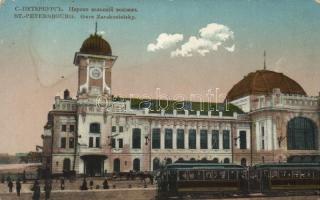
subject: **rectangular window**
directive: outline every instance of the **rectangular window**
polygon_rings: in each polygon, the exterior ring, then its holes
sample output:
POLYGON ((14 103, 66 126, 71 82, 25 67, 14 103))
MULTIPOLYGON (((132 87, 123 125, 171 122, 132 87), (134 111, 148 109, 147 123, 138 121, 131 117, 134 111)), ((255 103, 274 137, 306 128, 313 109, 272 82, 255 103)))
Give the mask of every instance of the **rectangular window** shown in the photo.
POLYGON ((71 137, 69 139, 69 148, 74 148, 74 139, 75 138, 71 137))
POLYGON ((263 138, 265 134, 265 130, 263 125, 261 128, 261 134, 263 138))
POLYGON ((173 133, 172 129, 165 129, 165 148, 168 149, 172 149, 173 143, 173 133))
POLYGON ((247 149, 247 144, 246 135, 246 131, 240 131, 239 138, 240 136, 239 140, 240 138, 240 149, 247 149))
POLYGON ((66 139, 67 138, 63 137, 61 139, 61 146, 59 147, 63 148, 66 148, 66 139))
POLYGON ((261 149, 264 150, 265 149, 265 145, 264 140, 262 140, 261 145, 261 149))
POLYGON ((100 137, 96 137, 96 147, 99 148, 100 146, 100 137))
POLYGON ((230 131, 228 130, 223 130, 223 149, 230 149, 230 131))
POLYGON ((118 139, 119 144, 119 148, 123 148, 123 139, 118 139))
POLYGON ((116 132, 116 126, 112 126, 112 132, 116 132))
POLYGON ((66 132, 66 125, 62 125, 61 127, 61 131, 64 132, 66 132))
POLYGON ((132 148, 139 149, 141 148, 141 129, 137 128, 135 128, 133 129, 132 138, 132 148))
POLYGON ((196 149, 196 130, 194 129, 190 129, 189 132, 189 149, 196 149))
POLYGON ((119 132, 123 132, 123 126, 119 126, 119 132))
POLYGON ((74 132, 75 128, 75 126, 74 125, 70 125, 69 127, 69 131, 72 132, 74 132))
POLYGON ((219 149, 219 130, 213 130, 212 133, 212 148, 215 149, 219 149))
POLYGON ((92 148, 93 146, 93 137, 89 137, 89 148, 92 148))
POLYGON ((111 143, 112 148, 116 148, 116 142, 115 138, 112 138, 111 143))
POLYGON ((156 128, 152 129, 152 149, 160 149, 160 130, 159 128, 156 128))
POLYGON ((184 129, 177 129, 177 149, 184 149, 184 129))
POLYGON ((200 130, 200 148, 203 149, 207 149, 208 147, 208 137, 207 130, 200 130))

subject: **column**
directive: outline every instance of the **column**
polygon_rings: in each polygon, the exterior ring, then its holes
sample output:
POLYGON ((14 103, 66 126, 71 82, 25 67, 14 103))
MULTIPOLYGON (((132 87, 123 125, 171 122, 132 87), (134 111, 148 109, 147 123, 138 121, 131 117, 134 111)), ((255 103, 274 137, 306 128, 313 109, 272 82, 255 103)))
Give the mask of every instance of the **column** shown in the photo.
POLYGON ((189 149, 189 136, 188 129, 187 125, 185 125, 184 132, 185 139, 184 143, 185 145, 185 149, 189 149))
POLYGON ((174 125, 173 130, 173 149, 177 149, 177 129, 176 125, 174 125))
POLYGON ((200 149, 200 129, 198 125, 197 126, 195 130, 196 130, 196 149, 200 149))
POLYGON ((160 132, 160 149, 164 149, 164 145, 165 147, 164 142, 165 139, 164 134, 164 130, 163 125, 161 125, 160 132))
POLYGON ((209 127, 208 132, 208 149, 212 149, 212 131, 209 127))

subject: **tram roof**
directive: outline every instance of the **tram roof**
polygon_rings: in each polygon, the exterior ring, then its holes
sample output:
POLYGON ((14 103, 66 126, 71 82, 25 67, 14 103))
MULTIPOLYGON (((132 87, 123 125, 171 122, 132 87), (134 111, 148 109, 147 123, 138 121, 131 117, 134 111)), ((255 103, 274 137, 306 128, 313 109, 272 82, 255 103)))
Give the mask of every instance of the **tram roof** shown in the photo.
POLYGON ((174 163, 172 164, 168 164, 166 167, 166 169, 243 169, 246 168, 240 165, 232 164, 228 164, 210 163, 174 163))
POLYGON ((255 168, 286 168, 303 168, 318 167, 318 168, 320 167, 320 163, 267 163, 263 164, 257 164, 256 163, 255 168))

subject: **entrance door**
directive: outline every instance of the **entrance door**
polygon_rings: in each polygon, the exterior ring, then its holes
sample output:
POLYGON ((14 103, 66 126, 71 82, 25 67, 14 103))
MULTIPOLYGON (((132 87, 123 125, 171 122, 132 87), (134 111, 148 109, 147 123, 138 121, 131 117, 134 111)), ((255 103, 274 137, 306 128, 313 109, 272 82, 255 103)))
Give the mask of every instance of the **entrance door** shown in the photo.
POLYGON ((88 157, 84 159, 85 163, 85 174, 88 176, 94 177, 95 176, 101 176, 103 175, 104 163, 102 158, 100 157, 88 157))
POLYGON ((120 171, 120 159, 116 158, 118 159, 114 159, 114 163, 113 167, 114 171, 115 172, 119 173, 120 171))

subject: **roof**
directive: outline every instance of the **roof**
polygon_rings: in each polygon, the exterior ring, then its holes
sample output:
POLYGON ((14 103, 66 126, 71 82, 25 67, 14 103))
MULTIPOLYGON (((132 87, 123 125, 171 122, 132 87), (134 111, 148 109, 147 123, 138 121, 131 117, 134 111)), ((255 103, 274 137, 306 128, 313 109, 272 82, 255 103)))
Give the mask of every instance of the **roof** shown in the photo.
POLYGON ((111 46, 110 45, 107 41, 102 38, 102 36, 95 33, 96 34, 91 34, 90 37, 85 40, 82 45, 80 49, 80 53, 87 54, 99 55, 106 56, 111 56, 112 54, 111 46))
POLYGON ((297 168, 301 169, 299 168, 313 167, 320 168, 320 163, 268 163, 264 164, 258 164, 254 166, 257 168, 297 168))
POLYGON ((306 93, 302 87, 295 81, 282 73, 280 73, 263 69, 265 70, 257 70, 256 72, 252 72, 245 76, 245 77, 232 87, 232 88, 228 93, 226 98, 229 102, 242 97, 250 95, 264 95, 272 93, 274 88, 279 88, 281 92, 285 94, 289 94, 306 95, 306 93))

